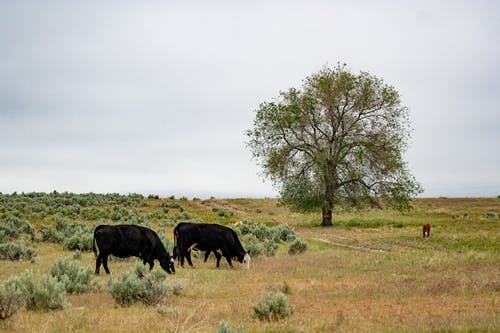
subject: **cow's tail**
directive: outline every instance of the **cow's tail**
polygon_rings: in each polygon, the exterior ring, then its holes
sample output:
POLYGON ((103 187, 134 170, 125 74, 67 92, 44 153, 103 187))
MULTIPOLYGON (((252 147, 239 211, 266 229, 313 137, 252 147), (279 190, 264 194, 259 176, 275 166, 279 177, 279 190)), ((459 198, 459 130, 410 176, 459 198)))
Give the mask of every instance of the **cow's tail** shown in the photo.
POLYGON ((173 231, 174 235, 174 241, 173 256, 176 260, 177 258, 178 264, 180 261, 180 256, 179 245, 179 241, 178 230, 176 226, 173 231))
POLYGON ((97 257, 97 250, 95 242, 96 236, 97 231, 103 227, 104 227, 104 225, 100 225, 95 228, 92 242, 92 250, 95 256, 97 257))
POLYGON ((92 250, 95 256, 96 258, 97 256, 97 250, 95 244, 95 231, 94 234, 92 242, 92 250))

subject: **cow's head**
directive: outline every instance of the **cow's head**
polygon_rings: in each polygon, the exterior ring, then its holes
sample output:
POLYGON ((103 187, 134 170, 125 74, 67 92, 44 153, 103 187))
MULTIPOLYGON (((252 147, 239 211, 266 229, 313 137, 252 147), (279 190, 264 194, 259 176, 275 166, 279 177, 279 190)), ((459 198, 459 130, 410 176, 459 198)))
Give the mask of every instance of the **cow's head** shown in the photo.
POLYGON ((167 273, 171 274, 175 274, 175 270, 174 259, 168 255, 160 259, 160 265, 167 273))
POLYGON ((238 258, 238 261, 242 263, 244 267, 244 268, 249 269, 250 267, 250 263, 251 259, 250 254, 249 256, 250 251, 248 251, 244 253, 245 254, 240 257, 242 258, 238 258))

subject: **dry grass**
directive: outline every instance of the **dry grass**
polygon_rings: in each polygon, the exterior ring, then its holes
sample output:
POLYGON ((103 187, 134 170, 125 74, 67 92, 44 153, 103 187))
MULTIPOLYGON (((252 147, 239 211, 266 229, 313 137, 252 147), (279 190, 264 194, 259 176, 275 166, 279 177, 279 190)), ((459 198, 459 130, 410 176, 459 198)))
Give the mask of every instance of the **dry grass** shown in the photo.
MULTIPOLYGON (((220 320, 230 321, 234 327, 242 324, 246 332, 419 332, 423 331, 464 332, 500 331, 500 220, 485 219, 487 212, 499 212, 500 199, 423 199, 415 201, 415 210, 402 215, 394 211, 344 212, 336 216, 337 226, 327 229, 316 227, 320 220, 319 215, 290 213, 271 199, 244 199, 216 200, 206 201, 182 201, 182 205, 188 212, 208 222, 228 222, 246 219, 267 223, 289 223, 309 244, 309 250, 303 255, 289 256, 283 246, 275 257, 254 258, 250 271, 237 267, 231 270, 223 260, 221 269, 216 269, 214 261, 203 263, 201 259, 194 259, 196 268, 178 268, 176 275, 166 277, 183 285, 182 295, 168 298, 161 307, 167 311, 160 311, 154 306, 135 305, 127 308, 118 306, 106 290, 108 280, 133 267, 133 262, 110 261, 111 277, 102 275, 98 278, 102 288, 101 292, 68 297, 72 306, 64 310, 51 312, 20 311, 9 320, 0 323, 0 331, 14 332, 214 332, 220 320), (260 322, 252 316, 252 309, 265 289, 279 290, 285 281, 290 287, 288 302, 295 306, 295 314, 280 322, 260 322), (212 212, 213 207, 232 209, 234 217, 223 219, 212 212), (432 224, 431 239, 421 239, 421 226, 424 222, 432 224), (363 226, 351 226, 356 221, 365 222, 363 226)), ((36 243, 39 253, 36 263, 0 261, 0 281, 28 269, 46 273, 57 259, 72 254, 62 251, 59 245, 36 243)), ((84 253, 80 265, 94 267, 94 254, 84 253)), ((160 209, 159 201, 151 201, 148 210, 160 209)))

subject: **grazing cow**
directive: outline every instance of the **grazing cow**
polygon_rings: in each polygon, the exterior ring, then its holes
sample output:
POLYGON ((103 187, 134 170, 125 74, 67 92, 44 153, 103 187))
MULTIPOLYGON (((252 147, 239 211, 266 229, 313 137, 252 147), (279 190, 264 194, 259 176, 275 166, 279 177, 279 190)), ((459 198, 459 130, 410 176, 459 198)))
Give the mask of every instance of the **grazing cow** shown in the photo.
POLYGON ((430 237, 430 232, 431 226, 430 224, 426 224, 424 225, 423 226, 423 238, 430 237))
MULTIPOLYGON (((219 249, 215 251, 208 250, 210 251, 205 251, 204 262, 207 262, 209 256, 211 252, 213 252, 218 262, 220 260, 222 256, 222 251, 219 249)), ((188 247, 187 252, 186 259, 189 261, 187 262, 191 262, 191 251, 194 250, 201 251, 198 247, 198 243, 195 243, 188 247)), ((174 245, 174 258, 175 260, 176 256, 175 252, 177 248, 174 245)))
POLYGON ((96 258, 96 268, 95 273, 99 274, 100 267, 102 263, 107 274, 110 274, 107 263, 107 259, 109 254, 122 258, 136 256, 143 260, 144 264, 148 263, 151 271, 154 265, 155 258, 160 262, 160 266, 168 273, 175 273, 175 268, 174 261, 169 254, 155 231, 145 227, 134 225, 118 225, 114 226, 106 225, 100 225, 95 228, 92 248, 96 258), (97 254, 96 243, 99 250, 99 254, 97 254))
POLYGON ((204 224, 181 222, 174 229, 174 258, 178 258, 182 267, 184 264, 184 258, 186 258, 190 266, 193 266, 191 261, 190 250, 195 249, 202 251, 206 251, 205 256, 205 262, 210 252, 214 252, 217 260, 216 267, 219 267, 221 257, 224 256, 232 268, 232 258, 236 258, 240 263, 244 263, 246 268, 249 268, 250 258, 249 253, 245 252, 241 244, 235 231, 227 227, 216 224, 204 224))

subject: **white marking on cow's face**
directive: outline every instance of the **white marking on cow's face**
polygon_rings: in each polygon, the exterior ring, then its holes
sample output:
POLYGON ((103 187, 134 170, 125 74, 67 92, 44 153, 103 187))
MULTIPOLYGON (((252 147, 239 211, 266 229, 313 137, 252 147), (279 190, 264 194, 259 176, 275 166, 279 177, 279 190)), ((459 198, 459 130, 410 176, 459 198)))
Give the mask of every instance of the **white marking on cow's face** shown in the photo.
POLYGON ((247 253, 246 253, 243 259, 243 263, 245 268, 248 269, 250 268, 250 264, 251 258, 249 254, 247 253))

